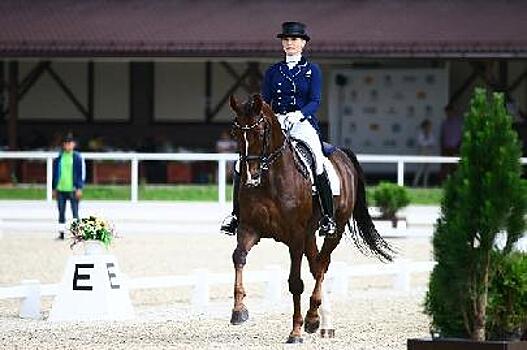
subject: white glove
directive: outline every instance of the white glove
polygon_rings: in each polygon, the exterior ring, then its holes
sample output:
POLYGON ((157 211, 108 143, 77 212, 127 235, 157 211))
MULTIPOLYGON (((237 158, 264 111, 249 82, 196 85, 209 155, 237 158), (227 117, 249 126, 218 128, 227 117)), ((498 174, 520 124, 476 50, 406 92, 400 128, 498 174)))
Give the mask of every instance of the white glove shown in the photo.
POLYGON ((289 123, 294 124, 299 122, 306 118, 305 117, 302 113, 302 112, 298 110, 296 111, 287 113, 286 115, 286 119, 289 123))

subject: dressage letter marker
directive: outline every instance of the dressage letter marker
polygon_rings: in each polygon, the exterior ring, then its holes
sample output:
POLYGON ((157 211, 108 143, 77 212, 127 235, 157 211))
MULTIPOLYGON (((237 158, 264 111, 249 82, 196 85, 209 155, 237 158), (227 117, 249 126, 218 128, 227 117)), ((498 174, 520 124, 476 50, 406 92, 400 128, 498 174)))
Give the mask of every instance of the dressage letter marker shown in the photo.
POLYGON ((73 255, 68 260, 64 276, 60 285, 59 292, 54 300, 52 309, 48 320, 56 321, 115 320, 129 319, 133 317, 133 308, 129 296, 128 289, 121 279, 121 273, 116 258, 112 255, 73 255))
POLYGON ((79 275, 79 269, 82 268, 89 268, 93 269, 95 265, 91 264, 75 264, 75 270, 73 280, 73 290, 91 290, 94 288, 91 286, 80 286, 76 283, 80 280, 88 280, 90 279, 90 275, 86 274, 79 275))

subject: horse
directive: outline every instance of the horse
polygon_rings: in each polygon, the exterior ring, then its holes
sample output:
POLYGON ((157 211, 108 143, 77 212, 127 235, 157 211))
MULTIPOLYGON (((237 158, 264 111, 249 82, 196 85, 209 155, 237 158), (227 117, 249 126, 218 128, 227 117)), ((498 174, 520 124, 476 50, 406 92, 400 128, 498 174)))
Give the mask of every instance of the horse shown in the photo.
POLYGON ((341 185, 340 195, 334 197, 335 219, 337 227, 335 236, 326 236, 319 252, 316 241, 316 232, 321 215, 321 207, 317 197, 312 196, 312 182, 297 170, 294 150, 289 136, 283 131, 277 118, 269 105, 263 101, 260 95, 256 94, 243 103, 239 103, 234 96, 230 96, 230 107, 234 113, 232 131, 240 151, 239 158, 241 178, 238 198, 240 206, 239 225, 237 231, 237 245, 232 255, 235 272, 234 291, 234 304, 230 324, 239 325, 249 318, 248 308, 243 303, 246 294, 242 279, 248 253, 262 238, 271 238, 288 246, 291 262, 288 283, 294 306, 292 330, 287 339, 287 343, 302 343, 302 324, 307 333, 315 333, 320 326, 319 308, 322 301, 322 285, 331 260, 331 254, 341 240, 347 225, 356 245, 364 252, 371 252, 384 261, 391 261, 394 252, 386 241, 379 235, 368 212, 363 174, 355 154, 350 149, 337 149, 329 158, 339 176, 341 185), (304 253, 308 259, 310 272, 315 280, 315 286, 310 299, 310 306, 304 321, 301 312, 301 296, 304 286, 301 276, 301 263, 304 253))

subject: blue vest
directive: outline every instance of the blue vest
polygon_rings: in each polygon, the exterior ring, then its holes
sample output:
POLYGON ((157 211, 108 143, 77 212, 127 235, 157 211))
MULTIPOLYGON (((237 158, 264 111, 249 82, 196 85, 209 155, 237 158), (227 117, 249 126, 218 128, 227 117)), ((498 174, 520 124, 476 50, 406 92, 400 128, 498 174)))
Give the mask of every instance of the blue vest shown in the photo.
POLYGON ((282 114, 299 110, 309 121, 314 128, 319 131, 318 120, 315 115, 319 107, 321 98, 321 87, 322 79, 320 69, 318 65, 309 63, 303 56, 299 62, 291 71, 284 60, 269 67, 265 73, 262 89, 262 97, 272 108, 275 113, 282 114))
MULTIPOLYGON (((81 189, 84 187, 85 175, 85 166, 84 161, 80 153, 74 150, 73 155, 73 185, 74 189, 81 189)), ((55 189, 57 188, 60 177, 61 166, 60 166, 62 151, 58 154, 58 157, 54 158, 53 163, 52 184, 52 188, 55 189)))

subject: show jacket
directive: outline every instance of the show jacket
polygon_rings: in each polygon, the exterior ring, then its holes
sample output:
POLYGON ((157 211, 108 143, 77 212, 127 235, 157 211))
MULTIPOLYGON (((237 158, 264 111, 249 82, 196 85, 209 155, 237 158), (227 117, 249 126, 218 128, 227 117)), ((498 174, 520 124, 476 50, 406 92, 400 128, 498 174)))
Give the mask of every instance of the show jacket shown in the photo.
POLYGON ((309 63, 303 56, 298 64, 290 70, 284 60, 269 67, 265 73, 262 90, 263 99, 270 104, 274 112, 280 114, 284 114, 298 110, 305 116, 317 131, 319 130, 318 120, 315 115, 319 107, 321 98, 321 72, 318 65, 309 63))
MULTIPOLYGON (((74 189, 81 189, 84 187, 85 177, 86 172, 85 169, 85 164, 84 160, 79 152, 75 151, 73 153, 73 185, 74 189)), ((57 157, 53 161, 53 166, 52 187, 54 190, 57 188, 60 177, 61 166, 60 161, 61 163, 62 150, 57 157)))

